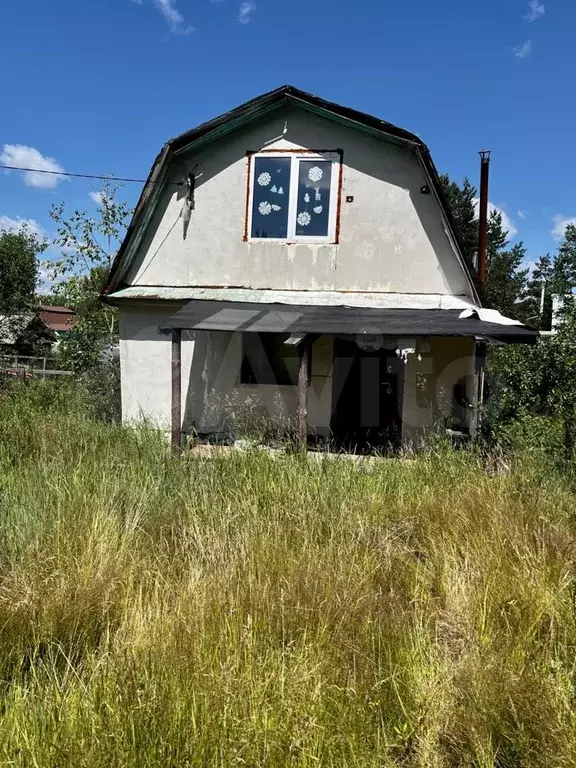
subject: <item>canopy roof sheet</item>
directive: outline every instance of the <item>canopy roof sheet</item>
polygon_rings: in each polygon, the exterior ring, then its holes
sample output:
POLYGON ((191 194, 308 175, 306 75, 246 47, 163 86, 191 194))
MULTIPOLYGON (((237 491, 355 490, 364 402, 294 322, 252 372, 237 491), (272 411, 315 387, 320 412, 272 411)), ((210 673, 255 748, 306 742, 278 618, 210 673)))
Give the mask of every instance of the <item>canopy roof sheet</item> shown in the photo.
POLYGON ((422 309, 386 309, 370 307, 330 306, 293 306, 282 304, 266 304, 226 301, 190 300, 159 326, 162 331, 181 330, 203 330, 272 333, 305 333, 337 335, 437 336, 489 337, 512 343, 534 343, 538 336, 538 332, 520 324, 509 325, 483 321, 477 316, 461 317, 462 310, 422 309))

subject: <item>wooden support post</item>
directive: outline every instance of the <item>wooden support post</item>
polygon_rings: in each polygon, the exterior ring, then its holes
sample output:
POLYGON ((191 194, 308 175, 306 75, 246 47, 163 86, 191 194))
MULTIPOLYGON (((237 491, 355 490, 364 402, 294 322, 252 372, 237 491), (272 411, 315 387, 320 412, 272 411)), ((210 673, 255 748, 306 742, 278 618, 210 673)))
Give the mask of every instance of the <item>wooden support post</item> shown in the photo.
POLYGON ((301 343, 303 344, 298 377, 298 407, 297 412, 298 444, 299 450, 306 451, 307 447, 308 425, 308 405, 309 367, 310 349, 311 345, 309 336, 307 334, 301 343))
POLYGON ((173 330, 171 337, 171 441, 172 453, 175 455, 179 454, 181 447, 181 330, 173 330))
POLYGON ((470 433, 472 440, 476 441, 481 434, 483 405, 484 397, 484 375, 485 355, 486 345, 482 342, 476 342, 475 347, 475 369, 473 385, 473 390, 472 413, 470 427, 470 433))

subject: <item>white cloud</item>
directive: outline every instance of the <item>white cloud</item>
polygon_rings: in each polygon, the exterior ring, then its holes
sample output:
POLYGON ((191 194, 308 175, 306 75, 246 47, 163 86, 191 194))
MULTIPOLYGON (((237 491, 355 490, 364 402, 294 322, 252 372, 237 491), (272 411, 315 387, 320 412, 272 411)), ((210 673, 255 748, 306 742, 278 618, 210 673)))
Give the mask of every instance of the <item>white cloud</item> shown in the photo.
POLYGON ((251 17, 252 13, 256 10, 257 6, 256 2, 252 0, 246 0, 240 4, 238 12, 238 21, 243 24, 247 24, 251 21, 251 17))
POLYGON ((101 191, 90 191, 89 196, 96 206, 102 207, 105 200, 109 203, 113 203, 112 198, 106 197, 105 193, 101 191))
MULTIPOLYGON (((490 202, 488 204, 488 213, 489 217, 493 212, 499 213, 502 218, 502 223, 503 229, 507 232, 510 239, 514 238, 518 234, 518 230, 510 216, 503 210, 490 202)), ((479 199, 475 197, 473 201, 474 205, 476 218, 478 218, 479 212, 479 199)))
POLYGON ((528 57, 532 52, 532 40, 527 40, 521 45, 513 48, 513 52, 516 57, 520 59, 524 59, 528 57))
POLYGON ((520 220, 522 220, 526 219, 526 214, 523 210, 519 209, 517 212, 517 215, 520 220))
MULTIPOLYGON (((59 173, 64 172, 64 168, 53 158, 42 155, 36 148, 18 144, 5 144, 0 155, 0 164, 21 168, 28 168, 59 173)), ((64 177, 50 174, 38 173, 33 170, 24 172, 23 179, 26 186, 49 189, 55 188, 64 177)))
POLYGON ((99 207, 102 203, 103 193, 98 191, 90 191, 89 195, 92 201, 99 207))
MULTIPOLYGON (((169 26, 171 31, 175 34, 188 34, 194 29, 185 23, 185 18, 179 10, 177 4, 177 0, 153 0, 154 4, 157 9, 165 19, 169 26)), ((143 0, 133 0, 137 5, 142 5, 143 0)))
POLYGON ((184 22, 184 18, 177 8, 175 0, 154 0, 156 6, 161 13, 172 28, 179 28, 184 22))
POLYGON ((545 14, 545 7, 543 3, 539 2, 539 0, 530 0, 529 5, 529 12, 525 17, 528 22, 533 22, 545 14))
POLYGON ((555 239, 560 240, 564 235, 565 230, 568 225, 576 225, 576 217, 565 217, 562 215, 557 215, 553 217, 554 226, 551 232, 555 239))
POLYGON ((48 239, 48 235, 41 225, 34 219, 25 219, 20 217, 12 218, 5 215, 0 215, 0 232, 5 231, 13 233, 18 232, 24 227, 32 234, 36 235, 41 240, 48 239))
POLYGON ((44 265, 39 266, 37 277, 37 290, 41 293, 48 293, 59 284, 62 280, 55 277, 54 272, 54 268, 47 266, 48 262, 44 262, 44 265))

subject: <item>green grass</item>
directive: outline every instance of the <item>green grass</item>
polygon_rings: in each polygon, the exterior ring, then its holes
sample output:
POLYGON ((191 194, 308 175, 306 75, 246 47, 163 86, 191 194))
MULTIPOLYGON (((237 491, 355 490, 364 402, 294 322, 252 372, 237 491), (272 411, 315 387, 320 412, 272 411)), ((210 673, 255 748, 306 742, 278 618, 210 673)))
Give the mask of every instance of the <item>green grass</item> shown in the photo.
POLYGON ((82 403, 49 387, 16 388, 0 405, 0 766, 323 766, 368 768, 391 766, 566 767, 576 765, 574 573, 576 550, 573 492, 569 483, 550 470, 545 454, 507 462, 509 471, 495 472, 471 454, 440 451, 411 460, 388 460, 356 466, 349 461, 247 453, 217 458, 171 459, 162 438, 150 430, 131 431, 85 418, 82 403))

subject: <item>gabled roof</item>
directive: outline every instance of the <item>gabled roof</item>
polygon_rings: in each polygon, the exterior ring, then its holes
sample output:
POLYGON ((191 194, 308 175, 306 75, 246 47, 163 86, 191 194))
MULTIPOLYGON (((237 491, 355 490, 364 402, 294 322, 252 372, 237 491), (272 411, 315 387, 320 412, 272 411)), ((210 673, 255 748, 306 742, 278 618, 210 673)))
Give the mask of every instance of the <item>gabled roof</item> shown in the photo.
POLYGON ((472 294, 479 303, 474 286, 474 271, 472 265, 465 261, 451 212, 442 190, 438 174, 427 146, 418 136, 376 117, 323 99, 289 85, 285 85, 250 100, 234 109, 173 138, 166 143, 155 160, 137 205, 123 242, 114 261, 105 295, 121 287, 162 190, 171 159, 187 151, 201 147, 259 119, 264 115, 286 105, 297 106, 321 116, 344 124, 365 133, 381 137, 412 148, 420 161, 425 174, 442 210, 447 230, 462 266, 470 281, 472 294))
POLYGON ((54 305, 41 305, 39 308, 39 317, 50 330, 60 332, 64 332, 72 330, 75 324, 75 320, 76 314, 74 310, 66 307, 54 305))
POLYGON ((47 335, 53 338, 55 333, 73 330, 76 320, 76 311, 66 307, 53 305, 41 305, 33 310, 16 314, 11 317, 0 316, 0 344, 9 345, 15 344, 19 338, 33 322, 41 324, 45 329, 47 335))

